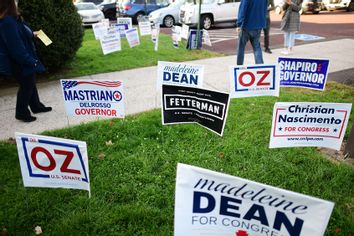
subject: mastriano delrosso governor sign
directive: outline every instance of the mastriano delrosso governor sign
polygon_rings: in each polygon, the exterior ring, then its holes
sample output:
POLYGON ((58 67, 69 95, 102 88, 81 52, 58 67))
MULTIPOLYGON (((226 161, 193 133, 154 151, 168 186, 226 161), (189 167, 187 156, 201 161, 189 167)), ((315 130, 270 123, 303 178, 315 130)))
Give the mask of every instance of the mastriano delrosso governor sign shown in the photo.
POLYGON ((122 118, 125 116, 123 86, 122 82, 118 81, 102 81, 80 80, 60 80, 61 84, 63 95, 66 112, 68 116, 90 116, 114 118, 122 118))
POLYGON ((263 184, 232 176, 196 167, 178 163, 176 180, 174 236, 221 236, 323 236, 334 206, 332 202, 326 201, 312 197, 263 184))
POLYGON ((302 102, 285 103, 281 102, 274 105, 272 126, 270 138, 270 148, 285 147, 303 147, 307 146, 324 147, 340 150, 341 145, 347 126, 352 104, 338 103, 306 103, 302 102))

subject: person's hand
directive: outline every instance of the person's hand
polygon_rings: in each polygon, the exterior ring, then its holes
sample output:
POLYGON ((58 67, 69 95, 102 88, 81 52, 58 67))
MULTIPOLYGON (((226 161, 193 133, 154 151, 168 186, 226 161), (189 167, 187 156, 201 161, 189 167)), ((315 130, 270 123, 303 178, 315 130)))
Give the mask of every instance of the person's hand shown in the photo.
POLYGON ((238 28, 237 26, 236 31, 238 34, 241 30, 241 28, 239 27, 238 28))
POLYGON ((36 39, 38 37, 39 31, 33 31, 33 35, 36 39))

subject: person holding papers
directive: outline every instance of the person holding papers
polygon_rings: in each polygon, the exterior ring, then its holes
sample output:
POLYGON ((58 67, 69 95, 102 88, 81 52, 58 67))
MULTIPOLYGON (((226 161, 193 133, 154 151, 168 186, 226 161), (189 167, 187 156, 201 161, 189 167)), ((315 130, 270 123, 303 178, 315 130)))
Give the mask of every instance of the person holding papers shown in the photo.
POLYGON ((34 113, 47 112, 52 110, 53 108, 44 106, 40 101, 36 85, 35 76, 36 73, 41 73, 45 71, 44 67, 37 57, 34 42, 34 32, 25 24, 18 11, 15 0, 0 0, 0 74, 8 76, 13 76, 19 82, 19 89, 17 94, 16 113, 16 119, 26 122, 31 122, 36 120, 36 117, 32 116, 29 109, 34 113))

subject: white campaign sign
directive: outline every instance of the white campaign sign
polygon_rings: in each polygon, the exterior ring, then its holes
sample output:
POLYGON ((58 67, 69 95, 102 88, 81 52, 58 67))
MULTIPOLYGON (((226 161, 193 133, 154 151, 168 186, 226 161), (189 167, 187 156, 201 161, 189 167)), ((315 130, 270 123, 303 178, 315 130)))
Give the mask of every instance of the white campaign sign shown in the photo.
POLYGON ((203 44, 204 44, 211 47, 212 45, 209 34, 207 30, 203 29, 202 40, 203 38, 203 44))
POLYGON ((125 99, 123 91, 123 83, 119 81, 103 81, 81 80, 61 80, 60 82, 62 90, 66 112, 68 116, 79 116, 83 117, 88 116, 115 118, 124 118, 125 114, 124 103, 125 99))
POLYGON ((180 34, 181 38, 188 40, 189 34, 189 26, 184 24, 183 23, 181 32, 180 34))
POLYGON ((102 22, 98 23, 92 24, 92 26, 96 41, 97 40, 99 40, 107 33, 108 29, 108 28, 105 23, 102 22))
POLYGON ((192 87, 199 87, 199 88, 203 87, 204 71, 204 65, 200 65, 181 63, 168 62, 162 61, 158 61, 157 82, 157 88, 159 92, 161 89, 161 85, 163 84, 178 85, 192 87))
POLYGON ((279 79, 277 65, 253 65, 251 66, 238 66, 230 67, 230 92, 231 98, 251 97, 258 96, 279 96, 280 79, 279 79))
POLYGON ((244 179, 196 167, 183 164, 178 164, 177 169, 175 203, 174 236, 201 236, 205 235, 212 236, 228 235, 233 236, 289 236, 323 236, 335 203, 316 198, 244 179))
POLYGON ((102 50, 104 55, 114 52, 119 51, 121 51, 121 40, 119 32, 117 27, 113 27, 113 28, 109 30, 107 34, 103 36, 100 40, 102 50))
POLYGON ((340 150, 343 139, 350 115, 352 104, 338 103, 310 103, 300 102, 289 103, 281 102, 274 105, 272 127, 270 137, 269 148, 286 147, 304 147, 308 146, 317 147, 325 147, 340 150))
POLYGON ((132 27, 132 18, 128 17, 124 17, 120 18, 117 18, 117 24, 126 24, 128 25, 128 29, 131 29, 132 27))
POLYGON ((16 133, 16 140, 23 181, 25 187, 38 187, 61 188, 80 189, 90 191, 90 186, 88 160, 87 151, 85 142, 71 140, 45 136, 26 134, 20 133, 16 133))
POLYGON ((140 32, 140 36, 151 35, 151 25, 150 21, 139 21, 138 23, 140 32))
POLYGON ((140 43, 140 42, 138 33, 136 28, 130 28, 132 29, 125 30, 125 34, 129 45, 131 49, 133 47, 134 47, 141 44, 140 43))

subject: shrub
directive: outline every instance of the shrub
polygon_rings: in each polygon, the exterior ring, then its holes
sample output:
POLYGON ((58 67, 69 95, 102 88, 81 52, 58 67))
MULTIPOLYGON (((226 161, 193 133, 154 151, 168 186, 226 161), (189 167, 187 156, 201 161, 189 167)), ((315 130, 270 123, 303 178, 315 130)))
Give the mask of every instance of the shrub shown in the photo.
POLYGON ((42 29, 54 43, 46 47, 43 43, 37 41, 37 52, 40 59, 48 70, 51 72, 59 70, 63 65, 74 57, 77 51, 81 46, 83 35, 83 28, 81 24, 81 19, 76 10, 71 0, 19 0, 19 9, 24 19, 34 31, 42 29))

